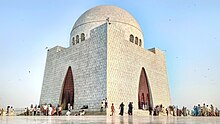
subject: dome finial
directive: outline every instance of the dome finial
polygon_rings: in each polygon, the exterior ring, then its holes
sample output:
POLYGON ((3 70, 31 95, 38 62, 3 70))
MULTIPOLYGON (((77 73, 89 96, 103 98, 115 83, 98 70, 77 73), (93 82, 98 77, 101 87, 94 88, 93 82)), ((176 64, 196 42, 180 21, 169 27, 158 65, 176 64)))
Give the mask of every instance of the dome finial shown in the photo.
POLYGON ((111 18, 107 17, 106 21, 110 26, 111 22, 110 24, 110 19, 111 18))

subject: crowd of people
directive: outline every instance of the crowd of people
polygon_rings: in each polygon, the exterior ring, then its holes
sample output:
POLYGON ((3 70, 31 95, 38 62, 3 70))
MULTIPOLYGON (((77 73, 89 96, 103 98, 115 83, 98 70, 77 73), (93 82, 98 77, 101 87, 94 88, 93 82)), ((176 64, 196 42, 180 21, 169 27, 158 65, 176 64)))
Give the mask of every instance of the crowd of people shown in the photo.
POLYGON ((1 116, 6 115, 14 115, 15 114, 13 106, 7 106, 6 111, 5 111, 3 107, 0 111, 0 115, 3 115, 1 116))
POLYGON ((36 106, 38 105, 33 106, 33 104, 32 103, 29 109, 27 106, 24 111, 24 115, 27 116, 31 116, 42 115, 49 116, 58 115, 60 116, 62 111, 62 107, 59 105, 56 106, 56 107, 51 104, 46 104, 36 106))
POLYGON ((210 106, 205 104, 204 102, 203 106, 199 106, 201 105, 199 103, 198 106, 194 106, 192 111, 191 112, 192 116, 220 116, 220 110, 218 110, 217 106, 215 109, 214 106, 211 104, 210 106))
MULTIPOLYGON (((160 112, 162 114, 166 113, 167 116, 189 116, 187 115, 194 116, 220 116, 220 111, 216 106, 215 110, 213 105, 210 105, 210 107, 204 103, 201 107, 199 103, 198 106, 194 106, 192 110, 191 111, 185 107, 183 106, 182 108, 178 108, 178 106, 170 106, 165 109, 164 108, 162 105, 157 105, 153 110, 154 116, 158 116, 160 112)), ((149 108, 149 113, 151 113, 151 111, 149 108)))
POLYGON ((175 116, 186 116, 190 115, 190 112, 188 108, 187 110, 187 107, 182 106, 184 107, 180 108, 177 106, 176 106, 172 105, 174 106, 169 106, 169 107, 165 109, 167 117, 168 115, 175 116))
MULTIPOLYGON (((166 108, 161 104, 159 105, 157 105, 153 108, 150 106, 145 107, 147 106, 141 108, 142 110, 149 111, 149 115, 158 116, 161 114, 161 115, 172 116, 220 116, 220 111, 217 107, 214 109, 213 105, 210 105, 210 107, 207 105, 203 104, 202 108, 199 103, 198 106, 194 106, 193 110, 191 112, 187 107, 183 106, 184 107, 180 108, 177 106, 169 106, 166 108)), ((131 101, 128 105, 128 115, 133 115, 133 104, 131 101)), ((119 105, 119 115, 123 116, 124 112, 124 106, 125 106, 123 102, 119 105)), ((111 108, 111 112, 110 116, 114 115, 115 109, 113 102, 111 108)))
MULTIPOLYGON (((195 105, 191 111, 184 106, 181 108, 180 108, 177 106, 168 106, 166 109, 162 104, 158 105, 154 106, 156 107, 148 106, 141 107, 138 109, 141 109, 145 111, 149 111, 149 115, 158 116, 160 115, 175 116, 220 116, 220 111, 216 106, 215 108, 212 104, 209 106, 204 103, 202 106, 199 103, 196 107, 195 105)), ((61 105, 54 106, 51 104, 34 105, 32 103, 31 106, 25 108, 23 114, 26 116, 34 116, 38 115, 45 116, 52 116, 56 115, 61 116, 62 114, 62 109, 63 110, 61 105)), ((14 111, 14 108, 11 106, 7 106, 6 111, 2 108, 0 111, 0 115, 13 115, 14 111)), ((100 112, 106 112, 106 111, 108 108, 108 103, 107 98, 106 98, 101 101, 101 105, 100 112)), ((133 102, 130 102, 129 101, 127 109, 128 108, 127 114, 129 115, 133 115, 133 102)), ((125 105, 122 101, 121 104, 119 106, 119 115, 123 116, 125 112, 125 105)), ((67 110, 66 114, 63 114, 68 116, 71 114, 72 106, 71 107, 69 103, 67 106, 67 110)), ((88 106, 83 106, 83 107, 82 111, 79 111, 79 113, 73 115, 85 115, 85 110, 83 109, 88 109, 88 106)), ((115 107, 113 102, 111 105, 110 112, 111 110, 110 116, 113 116, 115 112, 115 107)))

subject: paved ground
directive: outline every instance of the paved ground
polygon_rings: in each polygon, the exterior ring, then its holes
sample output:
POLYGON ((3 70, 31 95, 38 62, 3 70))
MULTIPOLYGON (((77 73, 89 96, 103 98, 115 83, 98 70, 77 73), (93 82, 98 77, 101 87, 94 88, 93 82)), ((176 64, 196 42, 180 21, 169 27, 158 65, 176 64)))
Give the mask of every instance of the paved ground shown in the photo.
POLYGON ((220 124, 220 117, 168 117, 164 116, 156 117, 150 117, 124 116, 125 117, 115 116, 112 117, 110 116, 63 116, 57 117, 59 116, 47 116, 49 117, 41 116, 15 116, 0 116, 0 124, 52 124, 76 124, 80 123, 87 124, 85 123, 94 124, 101 124, 105 123, 112 124, 143 124, 147 123, 166 124, 171 124, 175 123, 184 124, 220 124))

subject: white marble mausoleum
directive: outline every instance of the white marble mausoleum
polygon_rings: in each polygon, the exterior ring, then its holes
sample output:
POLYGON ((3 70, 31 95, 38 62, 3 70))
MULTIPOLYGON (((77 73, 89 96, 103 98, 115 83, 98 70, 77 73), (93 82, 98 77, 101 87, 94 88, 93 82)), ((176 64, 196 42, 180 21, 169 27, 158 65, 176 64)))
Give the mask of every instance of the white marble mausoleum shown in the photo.
POLYGON ((110 107, 113 102, 117 109, 120 103, 124 101, 125 107, 125 112, 129 102, 133 102, 134 109, 141 109, 143 102, 147 106, 153 107, 160 104, 167 106, 171 104, 171 102, 166 65, 166 61, 164 52, 157 48, 145 49, 144 44, 148 42, 144 40, 143 33, 140 26, 133 16, 127 11, 115 6, 98 6, 90 9, 81 15, 75 23, 70 33, 69 47, 65 48, 61 46, 56 46, 48 50, 44 75, 40 99, 40 104, 51 103, 54 105, 61 104, 65 110, 68 103, 72 105, 74 110, 78 110, 87 104, 88 108, 88 111, 99 111, 103 99, 107 98, 109 106, 107 112, 110 112, 110 107))

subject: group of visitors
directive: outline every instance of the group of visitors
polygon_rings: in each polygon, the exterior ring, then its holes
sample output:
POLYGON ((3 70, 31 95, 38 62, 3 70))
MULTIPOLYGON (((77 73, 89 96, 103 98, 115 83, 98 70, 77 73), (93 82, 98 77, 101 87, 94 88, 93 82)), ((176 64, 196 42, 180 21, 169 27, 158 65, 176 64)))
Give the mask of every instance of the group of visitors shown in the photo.
POLYGON ((15 114, 14 109, 12 106, 7 106, 6 111, 5 111, 3 107, 0 111, 0 114, 1 116, 6 115, 14 115, 15 114))
MULTIPOLYGON (((162 104, 160 105, 156 105, 153 110, 153 115, 155 116, 159 116, 159 113, 162 112, 163 107, 162 104)), ((149 114, 152 115, 152 109, 149 109, 149 114)), ((151 108, 150 106, 149 108, 151 108)))
MULTIPOLYGON (((162 115, 166 114, 168 117, 168 115, 179 116, 187 116, 189 112, 188 112, 186 107, 184 107, 181 109, 180 109, 177 107, 173 106, 169 106, 169 107, 165 109, 165 108, 161 103, 160 105, 156 105, 153 109, 150 105, 148 108, 149 111, 149 115, 158 116, 159 116, 160 113, 164 114, 162 115)), ((129 102, 128 107, 128 115, 133 115, 133 102, 129 102)), ((123 102, 119 105, 120 113, 119 111, 119 115, 123 116, 124 112, 124 106, 125 106, 123 102)), ((111 112, 110 116, 114 115, 115 109, 113 102, 111 108, 111 112)), ((144 108, 143 110, 145 110, 144 108)))
MULTIPOLYGON (((128 107, 128 115, 133 115, 133 102, 129 102, 128 107)), ((123 102, 119 105, 119 108, 120 110, 119 115, 123 116, 124 114, 124 106, 125 106, 123 102)), ((112 103, 111 108, 111 112, 110 116, 113 116, 115 111, 114 103, 112 103)))
POLYGON ((41 108, 40 110, 40 104, 38 107, 37 104, 34 108, 32 103, 29 109, 27 106, 24 111, 24 115, 27 116, 31 115, 29 116, 35 115, 33 116, 37 115, 40 115, 41 111, 40 112, 41 108))
MULTIPOLYGON (((202 106, 199 104, 196 106, 194 106, 190 113, 190 110, 186 107, 178 108, 178 106, 168 106, 166 109, 161 103, 160 105, 156 105, 154 108, 151 106, 144 106, 140 109, 146 110, 149 110, 149 115, 158 116, 161 114, 163 115, 172 116, 189 116, 187 115, 196 116, 220 116, 220 111, 216 106, 215 108, 212 104, 209 106, 204 103, 202 106)), ((25 108, 24 113, 25 116, 32 116, 41 115, 50 116, 59 115, 59 117, 62 113, 62 107, 59 105, 56 106, 56 107, 51 104, 45 104, 47 103, 40 105, 36 106, 38 105, 33 106, 33 103, 29 108, 27 107, 25 108)), ((14 114, 14 108, 11 106, 7 106, 6 111, 2 108, 0 111, 0 115, 12 115, 13 112, 14 114)), ((106 111, 106 110, 108 107, 108 103, 107 98, 106 98, 101 101, 101 112, 106 111)), ((133 115, 133 102, 129 102, 128 105, 128 115, 133 115)), ((125 105, 122 101, 121 104, 119 106, 119 111, 120 109, 119 115, 123 116, 125 112, 124 111, 125 105)), ((82 111, 78 111, 80 112, 74 115, 81 115, 79 116, 85 115, 85 110, 83 109, 88 109, 88 104, 87 106, 83 106, 83 107, 82 111)), ((67 111, 65 115, 69 116, 71 114, 72 106, 71 107, 69 102, 67 106, 67 111)), ((114 103, 112 103, 110 108, 111 112, 110 116, 113 116, 115 112, 115 108, 114 103)))
MULTIPOLYGON (((160 112, 162 114, 166 113, 167 117, 168 115, 175 116, 189 116, 187 115, 196 116, 220 116, 220 109, 219 111, 217 107, 214 110, 214 106, 211 104, 210 106, 205 104, 205 102, 202 107, 199 103, 198 106, 194 106, 193 109, 193 111, 192 109, 190 113, 190 110, 183 106, 182 108, 178 108, 178 106, 169 106, 168 108, 164 109, 165 108, 161 105, 156 105, 154 109, 153 110, 153 114, 154 116, 158 116, 160 112)), ((150 116, 151 114, 152 113, 150 107, 149 110, 150 116)))
POLYGON ((181 110, 181 108, 177 108, 179 107, 177 106, 172 105, 174 106, 169 106, 169 107, 165 109, 167 116, 169 115, 176 116, 185 116, 190 115, 190 111, 187 109, 188 108, 183 106, 181 110))
POLYGON ((212 104, 210 106, 205 104, 204 102, 203 107, 202 105, 201 107, 199 103, 198 106, 194 106, 192 112, 191 110, 192 116, 220 116, 220 112, 216 106, 215 110, 214 107, 212 104))
POLYGON ((59 116, 61 115, 62 107, 59 105, 56 106, 56 107, 51 104, 46 104, 46 103, 42 105, 37 105, 39 106, 35 105, 34 107, 32 103, 29 109, 27 106, 24 111, 24 115, 26 116, 30 116, 43 115, 48 116, 59 115, 59 116))

